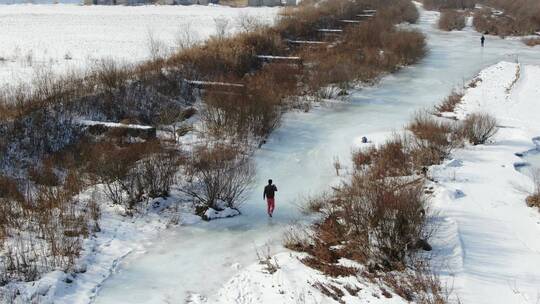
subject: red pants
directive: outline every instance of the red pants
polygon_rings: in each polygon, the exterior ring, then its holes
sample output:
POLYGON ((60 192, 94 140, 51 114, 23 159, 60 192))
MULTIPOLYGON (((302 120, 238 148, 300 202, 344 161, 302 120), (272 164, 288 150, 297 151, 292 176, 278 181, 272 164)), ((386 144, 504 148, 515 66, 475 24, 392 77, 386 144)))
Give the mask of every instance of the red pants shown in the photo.
POLYGON ((275 207, 275 199, 273 198, 267 198, 267 202, 268 212, 269 215, 272 215, 273 212, 275 207))

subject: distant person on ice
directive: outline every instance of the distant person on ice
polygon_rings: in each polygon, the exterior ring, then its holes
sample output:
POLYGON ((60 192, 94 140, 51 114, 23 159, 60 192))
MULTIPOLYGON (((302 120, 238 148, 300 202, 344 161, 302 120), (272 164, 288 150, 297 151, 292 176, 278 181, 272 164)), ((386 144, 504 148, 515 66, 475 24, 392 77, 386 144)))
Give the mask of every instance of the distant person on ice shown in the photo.
POLYGON ((481 46, 484 47, 485 41, 485 37, 483 34, 480 40, 481 40, 481 46))
POLYGON ((271 183, 274 182, 270 179, 268 180, 268 184, 264 189, 263 196, 263 200, 266 199, 267 201, 267 210, 269 217, 273 217, 272 216, 275 206, 275 192, 277 192, 277 187, 271 183))

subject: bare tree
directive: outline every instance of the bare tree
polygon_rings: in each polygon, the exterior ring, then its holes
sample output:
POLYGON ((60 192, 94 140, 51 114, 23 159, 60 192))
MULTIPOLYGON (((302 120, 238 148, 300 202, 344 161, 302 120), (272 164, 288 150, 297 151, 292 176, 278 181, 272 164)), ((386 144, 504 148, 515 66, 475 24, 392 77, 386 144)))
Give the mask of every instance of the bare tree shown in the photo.
POLYGON ((191 23, 188 23, 182 27, 176 34, 176 45, 179 50, 183 50, 188 49, 194 46, 199 40, 199 36, 197 32, 193 30, 191 23))
POLYGON ((216 37, 219 39, 224 39, 227 35, 229 30, 230 24, 230 20, 224 17, 216 17, 213 19, 214 21, 216 32, 216 37))
POLYGON ((485 143, 490 139, 498 132, 497 121, 494 117, 486 113, 475 113, 468 116, 463 123, 463 128, 464 136, 469 140, 471 144, 476 145, 485 143))
POLYGON ((255 30, 259 27, 261 26, 261 22, 257 19, 257 17, 253 15, 249 15, 249 14, 244 12, 240 14, 239 15, 237 21, 238 26, 242 31, 247 33, 255 30))
POLYGON ((189 180, 187 185, 183 190, 208 208, 221 209, 220 202, 224 202, 228 208, 237 208, 243 201, 245 192, 250 188, 254 180, 254 167, 249 158, 239 148, 220 144, 212 147, 206 146, 202 146, 195 149, 187 169, 189 180))
POLYGON ((167 56, 167 47, 165 43, 157 38, 155 35, 154 31, 153 31, 149 29, 147 32, 147 37, 149 52, 152 59, 153 60, 158 60, 167 56))

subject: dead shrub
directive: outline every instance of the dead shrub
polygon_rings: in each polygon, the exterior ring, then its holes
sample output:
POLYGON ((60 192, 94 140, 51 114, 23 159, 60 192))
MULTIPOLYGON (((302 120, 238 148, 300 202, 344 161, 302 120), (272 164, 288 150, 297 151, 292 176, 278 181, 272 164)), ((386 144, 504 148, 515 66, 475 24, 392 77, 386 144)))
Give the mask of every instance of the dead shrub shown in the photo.
POLYGON ((531 207, 535 207, 540 208, 540 192, 536 191, 535 193, 528 196, 526 200, 528 206, 531 207))
POLYGON ((268 274, 273 274, 279 270, 280 269, 280 265, 278 264, 277 259, 272 257, 270 253, 270 249, 268 245, 265 252, 264 252, 257 250, 256 251, 257 258, 259 262, 259 264, 263 265, 268 274))
POLYGON ((447 31, 461 30, 465 27, 466 23, 465 19, 465 15, 463 12, 459 12, 454 10, 442 10, 440 18, 438 24, 439 29, 447 31))
POLYGON ((120 147, 110 143, 101 143, 94 146, 91 158, 92 162, 89 170, 98 182, 104 185, 104 194, 115 204, 123 205, 128 209, 133 209, 145 196, 152 197, 167 196, 174 181, 174 177, 180 165, 180 158, 177 152, 166 149, 156 142, 147 142, 138 144, 131 144, 124 147, 120 147))
POLYGON ((540 38, 527 38, 529 39, 524 39, 523 42, 528 46, 533 47, 539 45, 540 45, 540 38))
POLYGON ((415 251, 417 242, 428 237, 428 233, 426 225, 426 206, 422 188, 423 184, 421 181, 402 181, 398 179, 379 179, 368 173, 356 173, 353 177, 351 184, 341 191, 340 197, 343 210, 342 218, 346 227, 350 227, 351 231, 347 239, 355 240, 363 246, 364 255, 376 266, 386 270, 403 270, 406 264, 408 256, 415 251))
POLYGON ((191 157, 188 161, 186 171, 188 176, 187 185, 182 190, 194 198, 199 205, 217 210, 221 210, 225 207, 234 208, 238 208, 243 201, 246 190, 250 188, 254 178, 254 167, 248 157, 239 148, 223 144, 217 144, 214 146, 200 146, 195 148, 191 157))
MULTIPOLYGON (((456 107, 461 101, 463 97, 464 93, 453 90, 451 94, 442 101, 439 105, 435 106, 435 110, 439 113, 450 112, 454 112, 456 107)), ((470 84, 473 85, 474 82, 470 84)))
POLYGON ((327 204, 331 203, 331 195, 327 194, 328 193, 323 193, 323 194, 313 197, 308 198, 301 206, 301 210, 303 214, 307 215, 321 212, 325 208, 327 204))
POLYGON ((182 161, 181 158, 176 150, 166 150, 154 153, 149 156, 142 159, 138 165, 138 169, 142 178, 142 183, 148 196, 152 198, 169 196, 170 189, 171 185, 175 182, 174 178, 182 161))
POLYGON ((323 219, 312 226, 312 234, 294 234, 289 239, 289 248, 309 253, 310 257, 302 261, 307 265, 320 270, 330 275, 350 275, 357 271, 350 268, 337 267, 336 263, 342 256, 368 265, 372 268, 387 271, 397 270, 402 271, 406 268, 408 260, 415 255, 420 241, 425 241, 429 238, 430 232, 426 224, 426 203, 423 193, 423 183, 420 179, 416 180, 410 180, 399 178, 382 178, 368 171, 354 173, 352 180, 336 191, 331 199, 331 203, 325 204, 321 211, 323 219))
POLYGON ((416 260, 411 267, 413 269, 400 273, 392 273, 382 274, 382 281, 388 286, 397 294, 404 299, 411 302, 422 304, 440 304, 451 303, 451 291, 443 285, 439 277, 431 270, 429 265, 425 262, 416 260))
POLYGON ((467 138, 470 143, 474 145, 484 144, 494 136, 498 132, 497 121, 494 117, 486 113, 475 113, 470 115, 463 121, 462 130, 464 137, 467 138))
POLYGON ((234 137, 242 139, 255 138, 265 138, 277 127, 281 119, 283 102, 286 97, 295 95, 297 88, 296 68, 288 65, 270 64, 263 67, 258 73, 246 76, 244 80, 246 88, 244 92, 230 92, 210 91, 205 94, 204 99, 206 103, 206 107, 201 115, 206 127, 210 134, 218 138, 226 137, 234 137))
POLYGON ((372 164, 376 157, 377 152, 377 148, 375 147, 370 147, 366 149, 361 149, 354 151, 352 156, 354 165, 356 170, 360 170, 363 168, 372 164))
POLYGON ((419 17, 419 13, 415 6, 412 2, 408 1, 378 1, 381 6, 377 13, 377 18, 384 20, 393 20, 396 24, 404 22, 412 23, 416 23, 419 17))
POLYGON ((134 165, 142 156, 143 151, 132 148, 121 148, 112 144, 104 143, 93 146, 93 165, 90 169, 97 182, 103 184, 105 188, 105 195, 115 204, 124 205, 130 209, 142 198, 142 185, 137 175, 132 172, 134 165))
POLYGON ((54 187, 39 184, 35 187, 28 187, 24 199, 0 198, 0 229, 0 235, 6 238, 2 240, 5 250, 0 266, 4 281, 34 281, 43 273, 54 270, 72 271, 72 268, 82 249, 82 240, 89 236, 91 219, 83 203, 73 196, 75 190, 80 183, 78 176, 67 172, 67 176, 62 183, 54 187))
POLYGON ((540 171, 539 171, 535 173, 534 178, 533 180, 535 185, 534 188, 533 192, 526 198, 526 202, 529 207, 536 207, 540 209, 540 171))
POLYGON ((309 228, 304 227, 300 226, 292 226, 284 233, 283 242, 283 246, 288 249, 295 251, 302 252, 306 252, 310 249, 312 245, 311 234, 309 228))
POLYGON ((409 138, 411 150, 414 162, 417 167, 429 166, 435 164, 439 164, 443 159, 447 157, 454 148, 460 144, 461 139, 458 132, 456 132, 454 127, 448 123, 437 120, 425 112, 419 112, 414 116, 413 121, 409 124, 407 128, 414 135, 409 138))
POLYGON ((371 165, 368 169, 374 175, 382 178, 389 176, 405 176, 411 174, 412 170, 410 156, 408 152, 408 145, 402 136, 395 135, 390 139, 388 140, 375 151, 371 157, 373 159, 371 165))

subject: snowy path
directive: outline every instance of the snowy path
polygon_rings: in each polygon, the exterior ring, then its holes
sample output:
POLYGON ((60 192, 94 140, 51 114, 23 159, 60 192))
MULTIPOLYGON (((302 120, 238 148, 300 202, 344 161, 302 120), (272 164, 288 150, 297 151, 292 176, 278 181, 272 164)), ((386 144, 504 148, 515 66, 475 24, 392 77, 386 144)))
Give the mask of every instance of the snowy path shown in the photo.
MULTIPOLYGON (((432 28, 438 14, 424 11, 418 26, 428 37, 429 56, 419 64, 385 78, 379 85, 356 92, 350 104, 338 104, 328 108, 317 109, 309 113, 292 113, 287 115, 283 124, 255 156, 258 172, 258 185, 262 186, 267 178, 273 178, 279 188, 276 213, 272 220, 266 219, 261 189, 255 189, 243 209, 243 216, 227 220, 180 227, 164 233, 153 243, 144 244, 145 251, 136 252, 123 261, 115 273, 101 288, 95 303, 182 303, 192 292, 212 297, 224 283, 242 268, 256 261, 255 248, 268 243, 275 253, 283 250, 280 246, 280 237, 287 224, 300 217, 296 204, 302 196, 322 192, 335 178, 332 167, 333 157, 338 156, 344 163, 349 159, 351 148, 364 135, 376 140, 403 126, 414 111, 431 105, 446 96, 454 86, 461 86, 463 81, 470 78, 487 66, 502 60, 514 61, 518 55, 521 62, 540 64, 540 52, 536 49, 527 48, 518 41, 505 41, 494 38, 488 39, 485 50, 479 49, 479 35, 472 31, 449 33, 440 32, 432 28)), ((474 234, 476 227, 459 226, 463 242, 469 244, 482 235, 474 234)), ((475 272, 476 276, 467 276, 467 282, 476 282, 479 288, 489 288, 478 280, 484 274, 470 266, 467 271, 475 272)), ((487 224, 493 225, 493 233, 509 227, 506 221, 485 220, 487 224)), ((481 262, 489 252, 484 252, 484 256, 471 254, 464 264, 481 262)), ((479 205, 476 215, 480 216, 485 208, 495 207, 479 205)), ((504 275, 504 269, 492 273, 494 281, 497 275, 504 275)), ((506 261, 496 258, 485 263, 496 262, 501 265, 506 261)), ((506 247, 491 246, 487 250, 502 250, 506 247)), ((503 205, 499 199, 492 204, 503 205)), ((487 238, 481 242, 490 244, 487 238)), ((507 255, 512 252, 501 251, 507 255)))

